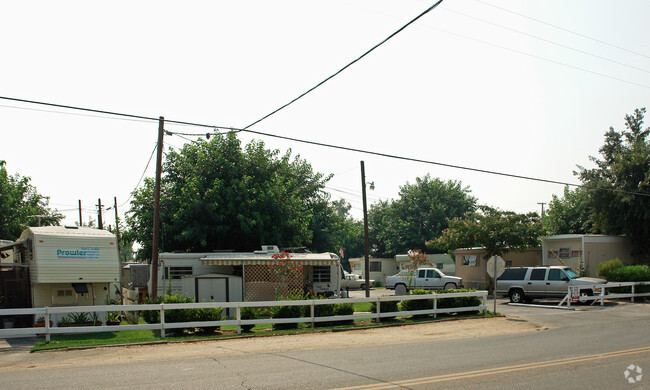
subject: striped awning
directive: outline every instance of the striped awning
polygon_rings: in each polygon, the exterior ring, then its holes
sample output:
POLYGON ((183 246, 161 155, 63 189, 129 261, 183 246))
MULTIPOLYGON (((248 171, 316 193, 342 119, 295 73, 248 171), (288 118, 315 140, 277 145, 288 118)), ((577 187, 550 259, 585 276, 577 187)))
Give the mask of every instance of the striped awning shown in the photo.
MULTIPOLYGON (((275 263, 275 260, 271 259, 226 259, 206 258, 202 258, 201 261, 203 265, 215 265, 219 266, 224 265, 267 265, 275 263)), ((292 259, 292 261, 300 261, 304 265, 338 265, 338 259, 299 259, 292 259)))

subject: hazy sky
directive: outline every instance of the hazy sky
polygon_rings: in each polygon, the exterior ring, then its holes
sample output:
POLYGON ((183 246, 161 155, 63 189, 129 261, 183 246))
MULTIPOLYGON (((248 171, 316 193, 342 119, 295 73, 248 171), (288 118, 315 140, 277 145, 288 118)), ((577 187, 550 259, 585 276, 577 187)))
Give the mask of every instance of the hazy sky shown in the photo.
MULTIPOLYGON (((572 173, 578 165, 590 166, 588 155, 597 155, 609 127, 624 129, 624 115, 650 102, 650 1, 547 0, 541 1, 477 0, 445 0, 441 5, 351 67, 289 107, 250 128, 265 133, 460 166, 573 183, 579 183, 572 173)), ((1 2, 2 60, 0 64, 0 96, 32 100, 226 127, 244 128, 319 83, 428 8, 435 1, 225 1, 1 2)), ((116 196, 121 214, 129 209, 125 203, 144 171, 156 142, 157 122, 131 120, 0 100, 0 160, 6 160, 9 173, 30 176, 39 193, 50 196, 50 205, 65 213, 67 223, 78 221, 77 202, 81 199, 85 221, 96 216, 97 199, 110 206, 116 196)), ((399 187, 424 175, 462 182, 481 203, 516 212, 540 211, 540 204, 563 192, 562 186, 398 160, 241 133, 243 144, 254 138, 282 151, 290 148, 313 165, 316 171, 335 174, 327 187, 335 199, 343 197, 351 203, 354 217, 361 218, 360 160, 365 160, 367 181, 373 181, 377 189, 368 192, 369 203, 397 197, 399 187)), ((167 124, 166 130, 202 134, 207 129, 167 124)), ((177 136, 165 138, 165 147, 179 148, 187 141, 177 136)), ((112 210, 105 213, 105 224, 114 223, 112 210)), ((145 175, 154 176, 153 160, 145 175)))

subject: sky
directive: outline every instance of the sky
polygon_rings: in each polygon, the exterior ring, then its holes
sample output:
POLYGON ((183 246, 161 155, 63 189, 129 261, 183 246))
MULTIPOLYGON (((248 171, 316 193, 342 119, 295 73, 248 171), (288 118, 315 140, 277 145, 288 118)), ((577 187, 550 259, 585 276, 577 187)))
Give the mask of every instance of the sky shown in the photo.
MULTIPOLYGON (((536 211, 563 192, 564 186, 477 172, 471 168, 568 183, 579 183, 573 172, 579 166, 592 167, 589 156, 597 156, 609 126, 622 131, 625 115, 650 104, 650 2, 639 0, 620 2, 597 0, 446 0, 372 52, 308 94, 249 129, 273 135, 468 168, 462 169, 319 146, 249 133, 238 133, 244 145, 254 139, 264 141, 268 149, 290 150, 309 162, 315 171, 334 175, 326 187, 333 199, 346 198, 356 219, 362 219, 360 160, 365 162, 366 181, 376 185, 367 195, 369 204, 398 198, 400 187, 425 176, 461 182, 481 204, 522 213, 536 211)), ((436 2, 419 0, 381 1, 276 1, 117 1, 109 2, 65 1, 1 2, 0 15, 2 58, 0 62, 0 96, 223 127, 245 128, 308 90, 372 48, 436 2)), ((156 145, 158 123, 0 99, 0 157, 10 174, 28 176, 39 193, 50 197, 50 206, 65 214, 64 224, 78 223, 78 201, 82 204, 84 223, 96 219, 98 198, 109 208, 116 198, 120 216, 129 210, 129 197, 143 176, 154 177, 155 159, 148 163, 156 145)), ((199 134, 211 129, 167 123, 166 131, 199 134)), ((196 136, 165 137, 165 148, 179 149, 196 136)), ((104 224, 114 224, 114 210, 104 210, 104 224)))

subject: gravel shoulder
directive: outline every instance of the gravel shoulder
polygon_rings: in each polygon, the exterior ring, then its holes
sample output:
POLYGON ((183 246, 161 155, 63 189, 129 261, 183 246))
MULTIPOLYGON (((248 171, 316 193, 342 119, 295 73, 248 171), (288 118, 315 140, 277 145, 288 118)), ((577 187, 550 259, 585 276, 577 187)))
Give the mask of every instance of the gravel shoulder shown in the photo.
POLYGON ((247 338, 214 340, 188 343, 178 343, 113 347, 102 347, 84 350, 59 350, 17 354, 13 355, 11 359, 0 359, 4 370, 18 370, 38 368, 51 368, 72 366, 79 367, 87 366, 132 363, 157 360, 161 361, 189 357, 208 357, 315 349, 340 348, 362 344, 367 345, 385 345, 406 343, 427 340, 476 338, 514 333, 539 331, 547 329, 527 321, 503 317, 488 317, 483 318, 443 321, 414 325, 334 332, 247 338))

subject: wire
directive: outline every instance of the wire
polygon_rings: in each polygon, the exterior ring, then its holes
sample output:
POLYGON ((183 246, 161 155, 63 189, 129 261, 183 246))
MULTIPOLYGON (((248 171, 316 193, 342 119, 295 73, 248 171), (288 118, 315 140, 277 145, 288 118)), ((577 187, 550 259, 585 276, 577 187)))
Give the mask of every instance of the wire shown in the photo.
POLYGON ((128 199, 123 203, 119 206, 121 207, 125 206, 130 200, 132 198, 134 191, 138 188, 144 177, 146 173, 153 156, 157 148, 157 142, 153 149, 145 168, 137 184, 131 192, 128 199))
POLYGON ((437 7, 443 0, 439 0, 434 4, 387 37, 357 58, 349 63, 339 70, 292 100, 268 114, 250 124, 241 130, 245 130, 275 114, 303 97, 333 78, 354 64, 405 29, 410 25, 437 7))
POLYGON ((585 51, 566 45, 549 40, 529 33, 524 32, 496 23, 467 14, 455 10, 449 9, 445 9, 446 11, 458 14, 463 16, 469 18, 504 29, 526 36, 548 43, 577 52, 583 54, 591 56, 595 58, 601 59, 616 64, 640 71, 650 73, 650 71, 630 65, 614 60, 585 51))
POLYGON ((505 8, 488 3, 484 1, 478 0, 474 0, 485 5, 496 8, 509 13, 549 26, 572 34, 594 41, 621 50, 647 58, 650 58, 650 56, 631 50, 597 39, 574 31, 540 20, 505 8))

